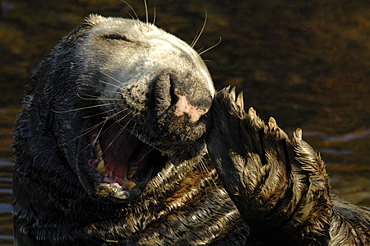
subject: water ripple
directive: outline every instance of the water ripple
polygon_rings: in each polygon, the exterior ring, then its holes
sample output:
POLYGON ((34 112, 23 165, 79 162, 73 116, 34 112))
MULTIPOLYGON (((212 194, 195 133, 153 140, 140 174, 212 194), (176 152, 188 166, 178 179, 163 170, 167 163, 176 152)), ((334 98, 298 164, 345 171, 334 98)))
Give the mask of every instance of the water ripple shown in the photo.
POLYGON ((12 210, 12 208, 11 204, 0 204, 0 213, 9 212, 13 211, 12 210))

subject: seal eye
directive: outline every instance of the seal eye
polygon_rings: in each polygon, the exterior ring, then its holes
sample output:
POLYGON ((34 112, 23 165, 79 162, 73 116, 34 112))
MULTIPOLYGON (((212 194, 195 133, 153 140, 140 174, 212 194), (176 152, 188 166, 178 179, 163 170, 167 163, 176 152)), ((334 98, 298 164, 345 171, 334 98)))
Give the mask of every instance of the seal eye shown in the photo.
POLYGON ((130 40, 125 36, 121 34, 116 33, 114 34, 110 34, 102 36, 107 39, 116 40, 121 40, 129 42, 133 42, 130 40))

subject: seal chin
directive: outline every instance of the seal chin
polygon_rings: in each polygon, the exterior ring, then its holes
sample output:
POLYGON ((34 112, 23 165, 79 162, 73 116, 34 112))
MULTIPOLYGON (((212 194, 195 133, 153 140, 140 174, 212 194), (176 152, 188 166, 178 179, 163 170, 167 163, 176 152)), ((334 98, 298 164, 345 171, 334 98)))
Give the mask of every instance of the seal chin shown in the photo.
POLYGON ((142 192, 150 180, 161 170, 168 160, 167 156, 150 146, 141 141, 127 130, 123 130, 116 124, 112 121, 107 121, 103 127, 92 132, 89 138, 91 149, 91 158, 87 160, 81 172, 87 175, 93 188, 94 195, 103 198, 107 198, 110 200, 131 200, 137 198, 142 192))

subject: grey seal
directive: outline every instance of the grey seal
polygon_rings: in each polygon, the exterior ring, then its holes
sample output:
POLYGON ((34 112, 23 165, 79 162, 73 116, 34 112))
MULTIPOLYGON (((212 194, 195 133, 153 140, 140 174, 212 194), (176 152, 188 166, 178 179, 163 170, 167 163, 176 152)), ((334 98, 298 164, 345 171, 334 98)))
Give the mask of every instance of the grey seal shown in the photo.
POLYGON ((301 138, 299 131, 292 141, 271 120, 266 126, 251 109, 245 114, 240 96, 235 102, 235 93, 227 88, 216 94, 209 71, 200 56, 187 44, 153 25, 136 20, 90 15, 80 27, 64 38, 41 64, 34 76, 35 81, 23 101, 23 108, 16 121, 13 216, 14 214, 15 245, 325 245, 335 245, 339 242, 349 242, 355 245, 363 245, 369 242, 369 210, 351 205, 331 197, 326 173, 318 156, 301 138))

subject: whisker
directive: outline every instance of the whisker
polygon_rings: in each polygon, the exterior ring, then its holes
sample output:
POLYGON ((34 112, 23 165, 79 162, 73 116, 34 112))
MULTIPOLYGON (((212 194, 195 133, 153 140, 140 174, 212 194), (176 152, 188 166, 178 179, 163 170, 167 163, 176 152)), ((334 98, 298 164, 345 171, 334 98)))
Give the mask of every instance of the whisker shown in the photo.
POLYGON ((149 18, 148 13, 148 9, 147 2, 148 1, 144 0, 145 13, 146 17, 146 24, 150 23, 148 21, 149 18))
POLYGON ((203 159, 201 159, 199 163, 199 168, 200 166, 201 172, 203 172, 205 174, 209 173, 208 168, 207 168, 205 163, 203 159))
POLYGON ((216 47, 221 43, 222 39, 221 36, 219 40, 216 44, 215 44, 203 51, 202 52, 198 52, 199 54, 200 55, 201 55, 216 47))
POLYGON ((89 97, 93 98, 97 98, 98 96, 88 94, 81 92, 77 92, 77 96, 81 99, 82 99, 84 98, 80 95, 90 96, 89 97))
MULTIPOLYGON (((124 0, 121 0, 121 2, 125 3, 131 10, 134 14, 137 20, 139 20, 139 18, 136 12, 130 4, 124 0)), ((130 14, 129 15, 132 17, 130 14)))
POLYGON ((92 115, 84 116, 81 118, 85 118, 83 119, 94 117, 102 114, 106 114, 107 113, 115 110, 116 109, 112 109, 102 112, 92 115))
MULTIPOLYGON (((99 125, 103 124, 94 140, 90 143, 87 144, 86 147, 85 147, 78 152, 80 153, 86 150, 89 146, 93 146, 95 145, 102 130, 104 126, 107 121, 107 119, 105 119, 105 120, 96 125, 95 124, 95 128, 93 128, 92 127, 91 132, 93 130, 99 126, 99 125)), ((91 131, 88 132, 84 133, 85 134, 78 136, 80 137, 86 134, 91 131)), ((76 137, 75 139, 77 139, 76 137)), ((71 141, 73 141, 72 139, 71 141)))
MULTIPOLYGON (((131 111, 126 114, 120 119, 118 121, 114 121, 112 125, 111 125, 101 133, 102 132, 98 132, 102 134, 97 135, 99 136, 104 134, 111 129, 114 125, 115 124, 116 124, 121 121, 125 118, 131 113, 133 112, 131 111)), ((118 114, 122 113, 123 112, 128 109, 123 109, 125 110, 122 110, 116 113, 109 117, 105 117, 107 118, 104 120, 109 120, 111 119, 118 114)), ((127 124, 123 127, 126 128, 127 124)), ((133 119, 131 119, 127 122, 129 122, 133 119)))
POLYGON ((96 159, 100 159, 108 148, 111 146, 118 137, 124 130, 123 128, 121 129, 116 133, 114 137, 110 142, 107 147, 103 150, 101 155, 96 157, 98 158, 96 159))
MULTIPOLYGON (((118 114, 119 114, 127 110, 128 109, 124 109, 112 115, 105 118, 105 120, 90 127, 82 131, 85 132, 80 135, 67 142, 68 143, 69 143, 76 140, 77 139, 83 136, 84 136, 94 130, 102 124, 106 122, 107 120, 111 119, 118 114)), ((127 113, 125 117, 130 113, 131 113, 131 111, 127 113)))
POLYGON ((136 121, 130 133, 130 137, 131 136, 135 129, 137 125, 137 123, 136 121))
POLYGON ((123 86, 125 85, 123 82, 115 78, 110 75, 107 74, 103 72, 101 72, 101 73, 109 78, 111 78, 113 80, 117 82, 123 86))
POLYGON ((105 92, 109 92, 115 94, 121 95, 123 93, 119 91, 105 90, 105 92))
MULTIPOLYGON (((122 87, 111 83, 105 81, 99 80, 100 83, 109 85, 117 88, 122 89, 122 87)), ((121 84, 122 86, 124 85, 122 84, 121 84)))
POLYGON ((190 46, 193 48, 194 48, 194 47, 198 41, 202 34, 205 28, 207 20, 207 11, 205 11, 205 19, 202 27, 198 35, 196 35, 194 40, 192 42, 190 46))
MULTIPOLYGON (((199 168, 200 166, 201 172, 203 172, 205 174, 209 174, 210 172, 204 159, 201 159, 199 163, 199 168)), ((217 187, 217 183, 216 183, 214 178, 212 176, 211 178, 212 184, 211 182, 207 182, 211 185, 213 184, 216 188, 217 187)))
POLYGON ((125 99, 121 98, 98 98, 95 100, 109 101, 109 100, 116 101, 125 101, 125 99))
MULTIPOLYGON (((103 117, 106 119, 110 119, 115 116, 119 114, 124 112, 125 111, 129 109, 126 108, 124 109, 123 109, 118 112, 113 114, 113 115, 107 117, 103 117)), ((109 110, 108 110, 104 112, 102 112, 98 114, 89 116, 84 116, 87 118, 89 118, 97 115, 104 114, 105 114, 111 111, 113 111, 116 109, 111 109, 109 110)))
MULTIPOLYGON (((92 132, 90 131, 94 130, 100 126, 100 125, 105 123, 108 119, 106 117, 104 120, 88 128, 83 130, 83 132, 85 132, 84 134, 79 136, 79 137, 81 136, 82 136, 87 133, 92 132)), ((78 137, 76 138, 75 139, 79 138, 78 137)))
MULTIPOLYGON (((133 112, 131 111, 129 112, 123 116, 123 117, 116 121, 114 121, 114 123, 105 130, 101 135, 102 135, 112 128, 114 124, 116 124, 121 121, 125 118, 131 113, 133 112)), ((117 113, 113 115, 108 119, 112 119, 115 115, 117 115, 117 113)), ((122 128, 126 128, 127 124, 126 125, 122 128)), ((124 112, 123 111, 123 110, 119 112, 120 113, 124 112)), ((128 122, 129 122, 133 119, 131 118, 128 122)), ((134 117, 133 115, 132 117, 134 117)))
POLYGON ((126 12, 131 18, 133 21, 135 19, 133 15, 127 11, 126 12))
POLYGON ((79 95, 79 92, 78 95, 81 98, 79 99, 88 100, 94 100, 109 101, 125 101, 125 99, 121 98, 107 98, 99 97, 91 96, 96 98, 86 98, 79 95))
MULTIPOLYGON (((126 128, 127 126, 133 119, 135 117, 138 115, 139 115, 139 113, 135 113, 137 114, 132 115, 131 119, 129 120, 128 121, 124 127, 122 128, 126 128)), ((128 114, 133 112, 134 111, 130 111, 130 112, 118 120, 117 120, 116 124, 117 123, 121 121, 125 118, 126 118, 126 117, 128 114)))
MULTIPOLYGON (((106 117, 105 120, 89 128, 84 130, 86 132, 75 138, 69 141, 74 141, 74 140, 87 134, 94 130, 101 125, 103 125, 102 126, 97 135, 95 139, 92 143, 87 144, 87 146, 79 152, 81 152, 85 150, 90 146, 94 146, 94 145, 99 137, 102 135, 103 135, 115 125, 113 124, 117 124, 117 123, 122 120, 128 115, 133 112, 131 111, 129 112, 119 120, 119 121, 115 122, 106 129, 103 131, 102 131, 104 126, 107 121, 111 119, 116 115, 119 113, 121 113, 128 109, 125 109, 109 117, 106 117)), ((127 127, 128 123, 133 119, 135 115, 134 115, 123 128, 123 129, 127 127)), ((99 159, 101 156, 97 158, 99 159)), ((108 146, 109 147, 111 144, 108 146)))
POLYGON ((190 45, 193 49, 194 47, 195 43, 194 45, 196 38, 197 40, 198 34, 199 36, 199 32, 198 30, 192 41, 190 45))
POLYGON ((110 105, 110 103, 106 103, 104 104, 94 105, 78 108, 67 110, 61 111, 57 111, 53 109, 51 110, 55 113, 65 113, 77 111, 87 109, 99 107, 110 105))
POLYGON ((103 122, 98 123, 95 125, 87 129, 83 130, 85 132, 72 139, 67 142, 66 144, 71 143, 71 142, 76 140, 81 137, 84 136, 94 130, 102 124, 106 122, 105 121, 101 121, 103 122))
MULTIPOLYGON (((111 119, 116 116, 126 111, 127 110, 129 109, 126 108, 124 109, 123 109, 115 113, 114 114, 107 117, 105 118, 111 119)), ((131 109, 130 111, 125 114, 119 121, 121 121, 123 119, 129 114, 133 112, 131 109)))
POLYGON ((154 150, 154 149, 155 148, 151 147, 146 151, 144 152, 142 156, 139 160, 139 162, 143 160, 148 154, 154 150))
POLYGON ((103 125, 102 126, 97 134, 95 138, 92 142, 93 143, 88 144, 87 147, 90 145, 94 146, 96 143, 104 127, 104 126, 108 120, 107 117, 104 121, 103 125))
MULTIPOLYGON (((136 114, 132 116, 130 120, 128 120, 128 122, 124 125, 126 126, 123 126, 111 141, 106 148, 107 149, 111 146, 116 139, 127 127, 130 122, 134 119, 136 115, 139 115, 137 114, 136 114)), ((118 123, 120 121, 124 119, 127 115, 126 116, 122 118, 118 121, 113 124, 107 129, 102 133, 102 135, 108 130, 112 127, 113 127, 113 125, 118 123)), ((102 155, 104 153, 103 151, 102 155)), ((102 156, 98 157, 99 158, 102 156)))
POLYGON ((155 25, 156 17, 156 9, 154 6, 153 11, 153 20, 152 24, 155 25))

